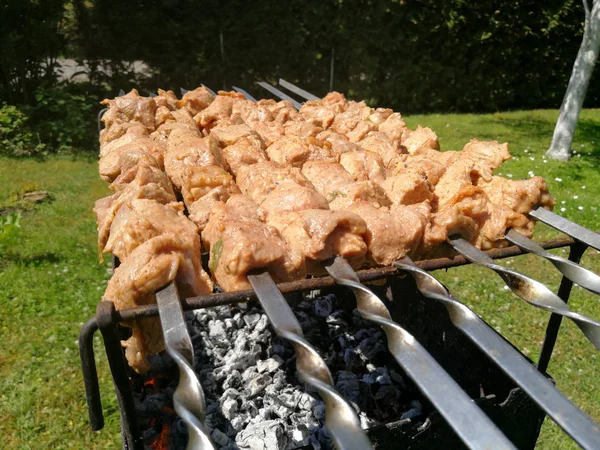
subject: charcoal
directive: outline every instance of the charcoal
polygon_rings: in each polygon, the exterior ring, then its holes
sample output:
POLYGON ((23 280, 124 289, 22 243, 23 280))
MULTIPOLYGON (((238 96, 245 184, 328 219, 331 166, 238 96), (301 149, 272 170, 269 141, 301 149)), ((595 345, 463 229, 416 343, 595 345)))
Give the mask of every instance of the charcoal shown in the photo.
POLYGON ((367 337, 367 338, 361 341, 357 349, 357 351, 361 354, 367 359, 372 359, 379 353, 387 351, 387 349, 381 341, 371 337, 367 337))
POLYGON ((240 397, 240 393, 238 390, 231 388, 230 388, 223 392, 223 393, 221 396, 221 398, 225 399, 229 398, 233 398, 235 399, 240 397))
POLYGON ((284 431, 284 427, 282 422, 277 420, 269 420, 249 425, 246 429, 239 433, 236 438, 236 442, 241 450, 278 450, 286 448, 288 441, 287 437, 284 431))
POLYGON ((142 438, 146 443, 150 443, 156 439, 158 437, 159 433, 153 428, 148 428, 142 432, 142 438))
POLYGON ((397 383, 403 388, 405 388, 406 385, 405 384, 404 378, 400 374, 393 370, 391 370, 389 371, 391 379, 396 383, 397 383))
MULTIPOLYGON (((325 404, 315 389, 303 382, 297 374, 295 349, 290 342, 274 334, 263 311, 255 306, 237 305, 198 310, 187 314, 196 360, 196 370, 206 396, 206 423, 216 447, 220 449, 295 449, 306 445, 325 450, 333 449, 332 439, 325 427, 325 404)), ((355 309, 344 309, 335 295, 313 297, 310 301, 305 300, 293 307, 307 340, 315 346, 326 362, 335 380, 335 388, 357 409, 362 427, 371 427, 389 420, 396 420, 408 410, 409 417, 420 414, 420 409, 401 401, 406 390, 404 377, 387 350, 384 333, 376 325, 362 319, 355 309)), ((162 405, 159 398, 139 400, 140 408, 160 412, 164 406, 172 407, 171 399, 176 383, 176 379, 164 391, 162 405)), ((163 353, 153 362, 160 370, 150 372, 157 375, 166 369, 174 371, 173 361, 163 353)), ((173 428, 183 449, 188 442, 185 426, 180 430, 173 428)))
POLYGON ((383 367, 381 367, 376 369, 377 375, 375 381, 381 385, 390 385, 391 383, 391 379, 387 368, 383 367))
POLYGON ((235 325, 238 329, 242 328, 244 321, 242 314, 239 312, 233 316, 233 320, 235 325))
POLYGON ((253 331, 259 333, 261 333, 267 329, 269 323, 268 320, 267 316, 263 314, 259 320, 256 324, 253 331))
POLYGON ((275 356, 266 360, 261 360, 257 361, 257 368, 260 373, 264 372, 271 373, 275 372, 283 363, 283 360, 279 356, 275 355, 275 356))
POLYGON ((250 396, 253 397, 264 391, 267 386, 271 383, 272 379, 268 374, 261 374, 251 379, 248 383, 246 389, 250 396))
POLYGON ((308 394, 304 393, 301 393, 298 397, 297 405, 300 410, 307 411, 311 410, 313 405, 315 401, 315 399, 308 394))
POLYGON ((316 299, 313 303, 314 314, 318 317, 324 318, 328 316, 332 313, 333 307, 333 295, 330 295, 316 299))
POLYGON ((164 409, 167 404, 167 396, 163 393, 159 393, 157 394, 148 395, 141 404, 142 405, 137 406, 137 409, 149 415, 157 415, 161 413, 164 409))
POLYGON ((243 382, 247 383, 250 379, 254 378, 258 371, 257 367, 251 366, 246 369, 242 374, 242 378, 243 382))
POLYGON ((415 401, 410 402, 411 409, 406 412, 402 414, 401 419, 412 419, 416 417, 421 414, 422 410, 422 406, 419 401, 415 401))
POLYGON ((260 318, 260 314, 256 313, 254 314, 249 314, 244 316, 243 319, 245 323, 248 328, 252 328, 259 322, 260 318))
POLYGON ((232 427, 236 432, 240 432, 241 431, 245 428, 249 421, 249 417, 247 415, 243 414, 239 414, 230 420, 230 423, 232 427))
POLYGON ((243 412, 245 412, 252 418, 256 417, 258 414, 259 407, 258 409, 256 402, 253 400, 243 400, 242 398, 242 403, 240 409, 243 412))
POLYGON ((221 409, 222 413, 226 418, 231 420, 234 417, 238 410, 238 403, 236 399, 232 398, 227 398, 223 403, 221 409))
POLYGON ((353 348, 347 348, 344 350, 343 357, 344 363, 346 364, 346 368, 350 371, 357 371, 364 367, 364 362, 358 352, 353 348))
POLYGON ((210 337, 216 345, 222 345, 226 346, 229 345, 228 338, 225 325, 223 321, 219 320, 212 320, 208 322, 209 335, 210 337))
POLYGON ((214 443, 221 446, 224 446, 228 444, 229 440, 228 436, 222 432, 218 429, 214 429, 211 434, 211 438, 214 443))
POLYGON ((292 448, 307 446, 310 442, 310 436, 311 434, 307 427, 303 425, 301 425, 292 431, 291 436, 293 446, 292 448))
POLYGON ((339 371, 337 375, 337 379, 335 383, 335 387, 338 392, 345 398, 353 402, 357 402, 358 400, 360 389, 359 383, 357 377, 354 373, 346 371, 339 371))
POLYGON ((316 418, 321 421, 324 421, 325 417, 325 404, 321 401, 317 401, 319 402, 316 402, 313 408, 313 413, 315 417, 316 418))
POLYGON ((227 373, 225 381, 223 383, 222 387, 226 390, 230 388, 235 388, 240 386, 242 381, 242 379, 241 375, 239 371, 234 369, 227 373))
POLYGON ((392 401, 399 397, 400 391, 394 387, 390 385, 385 385, 380 387, 374 397, 377 400, 384 400, 387 402, 392 401))

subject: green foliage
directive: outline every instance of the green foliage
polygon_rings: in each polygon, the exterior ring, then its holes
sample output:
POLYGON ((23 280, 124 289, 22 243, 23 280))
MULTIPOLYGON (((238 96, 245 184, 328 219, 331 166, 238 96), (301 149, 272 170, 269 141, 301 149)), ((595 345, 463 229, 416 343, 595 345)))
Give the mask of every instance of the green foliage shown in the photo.
POLYGON ((84 94, 74 91, 77 85, 64 83, 56 86, 47 85, 40 87, 35 93, 36 103, 32 110, 32 120, 37 124, 36 129, 42 141, 55 151, 62 151, 74 148, 92 148, 97 138, 97 131, 95 127, 94 114, 93 110, 96 109, 95 101, 84 94))
MULTIPOLYGON (((31 152, 33 142, 44 143, 48 152, 82 147, 95 148, 95 115, 99 110, 98 100, 135 87, 143 94, 162 88, 177 90, 205 84, 216 90, 240 85, 260 97, 269 95, 254 84, 259 80, 275 82, 281 76, 321 96, 329 90, 333 61, 333 88, 355 99, 365 99, 370 105, 389 107, 406 114, 433 112, 473 112, 558 107, 562 100, 583 33, 584 10, 579 0, 522 0, 515 2, 449 0, 445 1, 365 0, 287 0, 209 0, 199 3, 193 0, 128 0, 6 0, 0 10, 0 102, 13 105, 31 119, 20 133, 23 143, 0 150, 5 155, 15 150, 31 152), (89 83, 59 83, 59 58, 72 58, 85 65, 89 83), (133 69, 135 60, 149 68, 142 73, 133 69)), ((590 82, 585 107, 600 106, 600 83, 590 82)))
POLYGON ((26 156, 40 156, 44 154, 45 148, 44 144, 35 139, 29 127, 28 118, 26 114, 15 106, 9 105, 3 105, 0 109, 0 155, 17 157, 26 156))
MULTIPOLYGON (((480 2, 423 0, 418 2, 360 0, 352 2, 333 0, 307 2, 303 0, 276 1, 210 0, 202 3, 201 27, 198 21, 198 4, 191 0, 154 2, 150 9, 144 0, 96 0, 88 2, 76 0, 74 10, 84 38, 82 50, 87 60, 100 64, 109 62, 112 76, 92 70, 98 81, 108 81, 115 91, 131 88, 136 82, 148 92, 160 87, 178 90, 180 86, 191 88, 204 83, 216 89, 238 85, 251 88, 258 79, 275 80, 281 77, 297 82, 318 95, 324 94, 329 88, 331 58, 334 53, 334 88, 375 105, 390 107, 405 113, 444 111, 491 111, 521 108, 557 107, 561 102, 582 35, 584 13, 580 0, 522 0, 518 2, 480 2), (150 76, 137 80, 121 61, 142 60, 150 66, 150 76), (156 33, 157 29, 168 29, 170 34, 156 33)), ((600 83, 590 83, 587 107, 600 104, 600 83)))
POLYGON ((3 0, 0 10, 0 28, 2 35, 0 42, 0 99, 10 104, 31 104, 35 90, 44 81, 52 82, 55 78, 54 72, 56 60, 65 43, 60 27, 63 15, 64 4, 68 0, 3 0))
POLYGON ((10 105, 4 105, 0 110, 0 154, 17 157, 24 156, 43 156, 51 153, 69 151, 76 149, 85 149, 94 148, 97 140, 97 133, 95 117, 98 99, 96 95, 88 93, 84 84, 62 83, 54 85, 44 84, 37 89, 34 94, 35 103, 31 106, 27 105, 18 106, 10 105))
POLYGON ((16 235, 18 230, 21 226, 20 222, 21 218, 21 214, 19 211, 15 211, 8 214, 4 216, 0 216, 0 245, 4 242, 12 238, 16 235))

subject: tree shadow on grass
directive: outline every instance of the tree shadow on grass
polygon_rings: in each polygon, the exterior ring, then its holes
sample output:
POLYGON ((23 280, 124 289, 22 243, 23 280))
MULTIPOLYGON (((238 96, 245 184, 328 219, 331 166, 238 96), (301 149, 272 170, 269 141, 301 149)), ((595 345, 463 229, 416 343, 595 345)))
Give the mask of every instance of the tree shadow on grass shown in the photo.
POLYGON ((61 256, 52 252, 48 252, 31 255, 24 255, 10 251, 8 252, 0 252, 0 267, 6 266, 10 263, 21 266, 30 267, 37 267, 46 263, 57 263, 65 259, 61 256))
MULTIPOLYGON (((549 146, 551 141, 555 126, 554 122, 531 116, 520 119, 504 118, 501 123, 515 132, 515 133, 525 137, 529 136, 533 140, 544 142, 549 146)), ((594 142, 595 144, 590 148, 585 148, 585 157, 597 159, 600 158, 600 122, 588 119, 579 119, 575 134, 575 140, 589 143, 594 142)), ((573 150, 580 150, 574 147, 573 150)))

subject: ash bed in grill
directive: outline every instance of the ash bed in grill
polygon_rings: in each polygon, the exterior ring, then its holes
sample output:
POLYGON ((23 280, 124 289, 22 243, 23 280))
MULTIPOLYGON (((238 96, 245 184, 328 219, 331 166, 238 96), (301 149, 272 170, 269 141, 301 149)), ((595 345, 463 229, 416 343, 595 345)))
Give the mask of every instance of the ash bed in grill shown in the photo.
MULTIPOLYGON (((572 320, 598 349, 600 345, 600 323, 570 310, 567 304, 573 282, 595 293, 600 293, 600 277, 577 265, 588 245, 600 250, 600 236, 540 208, 532 216, 575 238, 558 239, 538 245, 510 230, 506 238, 517 246, 483 253, 458 237, 448 242, 462 256, 414 263, 406 257, 390 267, 354 273, 341 257, 325 265, 331 276, 275 285, 267 274, 248 276, 255 291, 232 292, 179 300, 174 284, 157 293, 158 304, 115 312, 113 302, 100 302, 96 316, 85 324, 80 335, 80 350, 92 429, 102 429, 103 418, 92 344, 93 333, 101 330, 121 412, 121 429, 124 449, 142 449, 152 442, 155 448, 246 448, 340 448, 370 448, 360 428, 366 429, 371 445, 380 448, 534 448, 546 413, 583 448, 600 448, 600 427, 555 388, 545 375, 563 316, 572 320), (552 312, 537 368, 425 271, 465 264, 468 260, 496 271, 516 294, 531 305, 552 312), (123 333, 120 322, 160 314, 168 354, 157 357, 148 376, 135 374, 126 364, 120 344, 123 333), (495 263, 494 259, 522 254, 524 250, 549 259, 564 275, 557 296, 538 282, 495 263), (569 246, 571 250, 568 262, 544 250, 569 246), (258 298, 260 304, 249 303, 255 310, 225 307, 258 298), (196 310, 187 317, 193 339, 187 332, 182 310, 196 310), (215 343, 226 341, 238 352, 227 353, 227 346, 215 343), (354 409, 359 408, 360 423, 354 409), (194 366, 194 352, 199 358, 194 366)), ((279 84, 304 99, 317 98, 282 79, 279 84)), ((258 83, 279 98, 295 100, 267 83, 258 83)), ((235 88, 251 99, 248 92, 235 88)))

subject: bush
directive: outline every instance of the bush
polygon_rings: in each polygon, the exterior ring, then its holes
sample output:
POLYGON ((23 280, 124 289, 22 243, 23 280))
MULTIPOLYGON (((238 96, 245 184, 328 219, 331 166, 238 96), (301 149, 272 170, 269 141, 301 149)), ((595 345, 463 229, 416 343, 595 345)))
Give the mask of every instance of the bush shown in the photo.
POLYGON ((97 139, 96 119, 95 110, 99 109, 98 100, 102 93, 89 94, 84 83, 76 84, 63 83, 52 86, 48 85, 38 88, 35 93, 35 102, 34 106, 24 105, 10 105, 4 104, 0 109, 0 154, 13 157, 34 156, 43 156, 50 153, 80 151, 95 148, 97 139))
POLYGON ((45 152, 45 145, 41 143, 38 136, 37 140, 29 127, 29 121, 27 116, 23 111, 12 105, 3 105, 0 109, 0 155, 17 157, 26 156, 42 156, 45 152))
POLYGON ((97 131, 95 127, 95 115, 93 111, 97 104, 97 98, 91 98, 85 91, 85 86, 63 83, 56 85, 40 87, 35 94, 36 103, 32 110, 31 116, 35 129, 44 143, 54 151, 59 151, 94 148, 94 144, 97 138, 97 131))

